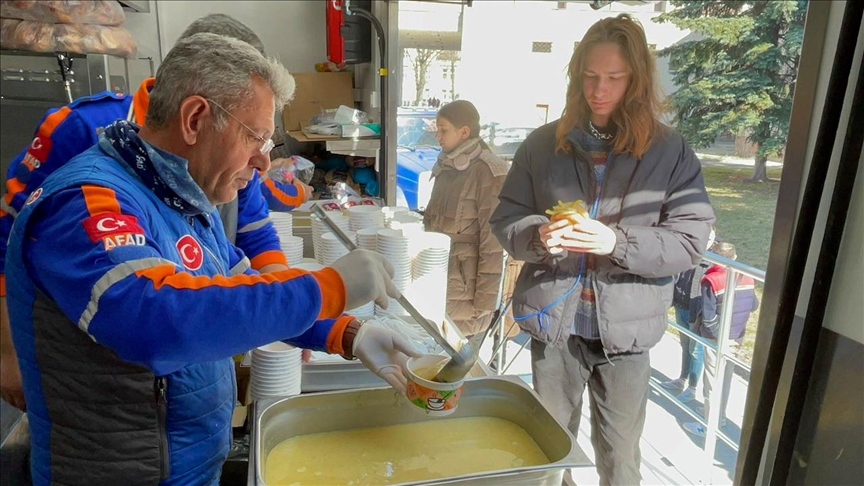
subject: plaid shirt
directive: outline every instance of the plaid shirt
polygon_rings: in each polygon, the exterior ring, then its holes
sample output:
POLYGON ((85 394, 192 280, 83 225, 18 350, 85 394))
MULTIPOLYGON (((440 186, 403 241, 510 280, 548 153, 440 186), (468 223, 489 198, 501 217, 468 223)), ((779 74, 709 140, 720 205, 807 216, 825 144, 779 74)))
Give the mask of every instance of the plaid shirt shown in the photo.
MULTIPOLYGON (((595 276, 594 269, 594 254, 584 253, 584 268, 575 318, 570 333, 588 339, 600 339, 599 326, 597 317, 596 300, 594 285, 595 276)), ((585 147, 590 156, 594 171, 595 178, 597 182, 595 198, 599 198, 602 185, 605 174, 607 158, 609 153, 609 145, 607 141, 600 140, 586 133, 584 139, 585 147)))

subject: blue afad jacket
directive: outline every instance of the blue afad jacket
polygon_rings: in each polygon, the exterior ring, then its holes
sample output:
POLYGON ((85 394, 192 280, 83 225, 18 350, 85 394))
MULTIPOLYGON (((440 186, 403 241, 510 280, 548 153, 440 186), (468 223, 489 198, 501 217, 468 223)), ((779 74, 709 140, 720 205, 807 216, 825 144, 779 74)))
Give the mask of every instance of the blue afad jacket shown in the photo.
MULTIPOLYGON (((22 375, 32 437, 31 470, 34 484, 128 485, 133 484, 191 485, 218 484, 220 469, 230 449, 231 419, 236 394, 232 355, 278 340, 311 349, 341 353, 341 335, 351 318, 342 314, 345 303, 344 284, 332 268, 312 273, 293 269, 261 275, 249 268, 249 260, 227 241, 220 221, 209 202, 188 203, 196 209, 185 214, 163 202, 130 171, 103 134, 98 144, 59 169, 31 194, 17 217, 8 247, 7 270, 10 280, 8 302, 22 375)), ((163 164, 185 164, 185 160, 148 147, 148 153, 163 164)))
MULTIPOLYGON (((32 141, 11 163, 6 176, 7 193, 0 201, 0 295, 4 295, 2 282, 7 239, 16 215, 30 194, 43 183, 46 177, 77 155, 92 147, 97 141, 97 130, 119 119, 129 119, 143 125, 149 103, 149 92, 153 84, 153 77, 142 83, 133 96, 106 92, 81 98, 62 108, 48 110, 36 130, 32 141)), ((259 269, 273 263, 287 264, 274 227, 269 219, 267 202, 262 195, 262 184, 258 174, 238 195, 238 200, 229 204, 237 206, 223 212, 226 218, 230 218, 229 238, 250 258, 253 268, 259 269)), ((266 189, 267 197, 278 197, 289 202, 295 200, 279 191, 279 187, 266 189)), ((296 194, 296 187, 282 188, 296 194)))

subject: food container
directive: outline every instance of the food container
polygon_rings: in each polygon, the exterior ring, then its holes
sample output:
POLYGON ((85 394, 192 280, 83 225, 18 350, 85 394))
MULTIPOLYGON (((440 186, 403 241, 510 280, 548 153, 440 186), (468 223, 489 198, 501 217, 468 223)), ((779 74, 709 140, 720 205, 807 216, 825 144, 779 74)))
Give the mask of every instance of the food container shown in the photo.
POLYGON ((418 358, 410 358, 407 364, 408 372, 406 391, 406 397, 420 409, 433 416, 446 416, 455 412, 461 395, 464 380, 452 383, 440 383, 431 380, 442 367, 442 363, 449 361, 449 357, 438 355, 424 355, 418 358))
MULTIPOLYGON (((368 427, 413 423, 440 419, 417 411, 417 407, 389 387, 383 387, 304 395, 280 399, 261 400, 254 405, 248 480, 248 485, 264 485, 264 466, 268 455, 276 445, 295 436, 368 427)), ((541 403, 538 396, 519 379, 506 377, 486 377, 466 380, 458 409, 447 418, 478 417, 494 417, 508 420, 525 429, 549 459, 549 464, 508 469, 404 483, 399 485, 477 485, 500 486, 510 485, 561 486, 565 469, 582 465, 577 461, 580 451, 572 435, 558 423, 541 403)))

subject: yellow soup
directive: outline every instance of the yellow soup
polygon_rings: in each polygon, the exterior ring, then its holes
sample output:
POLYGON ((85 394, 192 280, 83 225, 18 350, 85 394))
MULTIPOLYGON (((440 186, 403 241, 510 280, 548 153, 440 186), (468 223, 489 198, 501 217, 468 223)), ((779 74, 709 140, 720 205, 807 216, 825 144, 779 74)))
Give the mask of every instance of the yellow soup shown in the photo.
POLYGON ((455 476, 487 471, 548 464, 549 460, 528 433, 516 424, 503 419, 486 417, 472 417, 305 435, 292 438, 277 445, 267 457, 264 473, 266 483, 271 486, 346 485, 352 486, 390 484, 455 476))

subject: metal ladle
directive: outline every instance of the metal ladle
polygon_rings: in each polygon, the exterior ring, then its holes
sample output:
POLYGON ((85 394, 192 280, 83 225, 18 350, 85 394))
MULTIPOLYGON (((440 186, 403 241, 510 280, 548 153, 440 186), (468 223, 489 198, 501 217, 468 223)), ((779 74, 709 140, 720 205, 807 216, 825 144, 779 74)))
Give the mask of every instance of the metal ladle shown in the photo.
MULTIPOLYGON (((422 315, 407 299, 404 295, 400 295, 396 300, 408 313, 445 351, 451 358, 435 377, 434 381, 445 383, 452 383, 463 379, 474 365, 479 357, 480 345, 486 333, 478 333, 469 341, 445 312, 444 321, 444 333, 454 336, 455 343, 451 343, 439 330, 436 324, 422 315)), ((312 213, 324 222, 345 247, 352 251, 358 248, 350 238, 328 217, 323 209, 316 204, 312 206, 312 213)))

